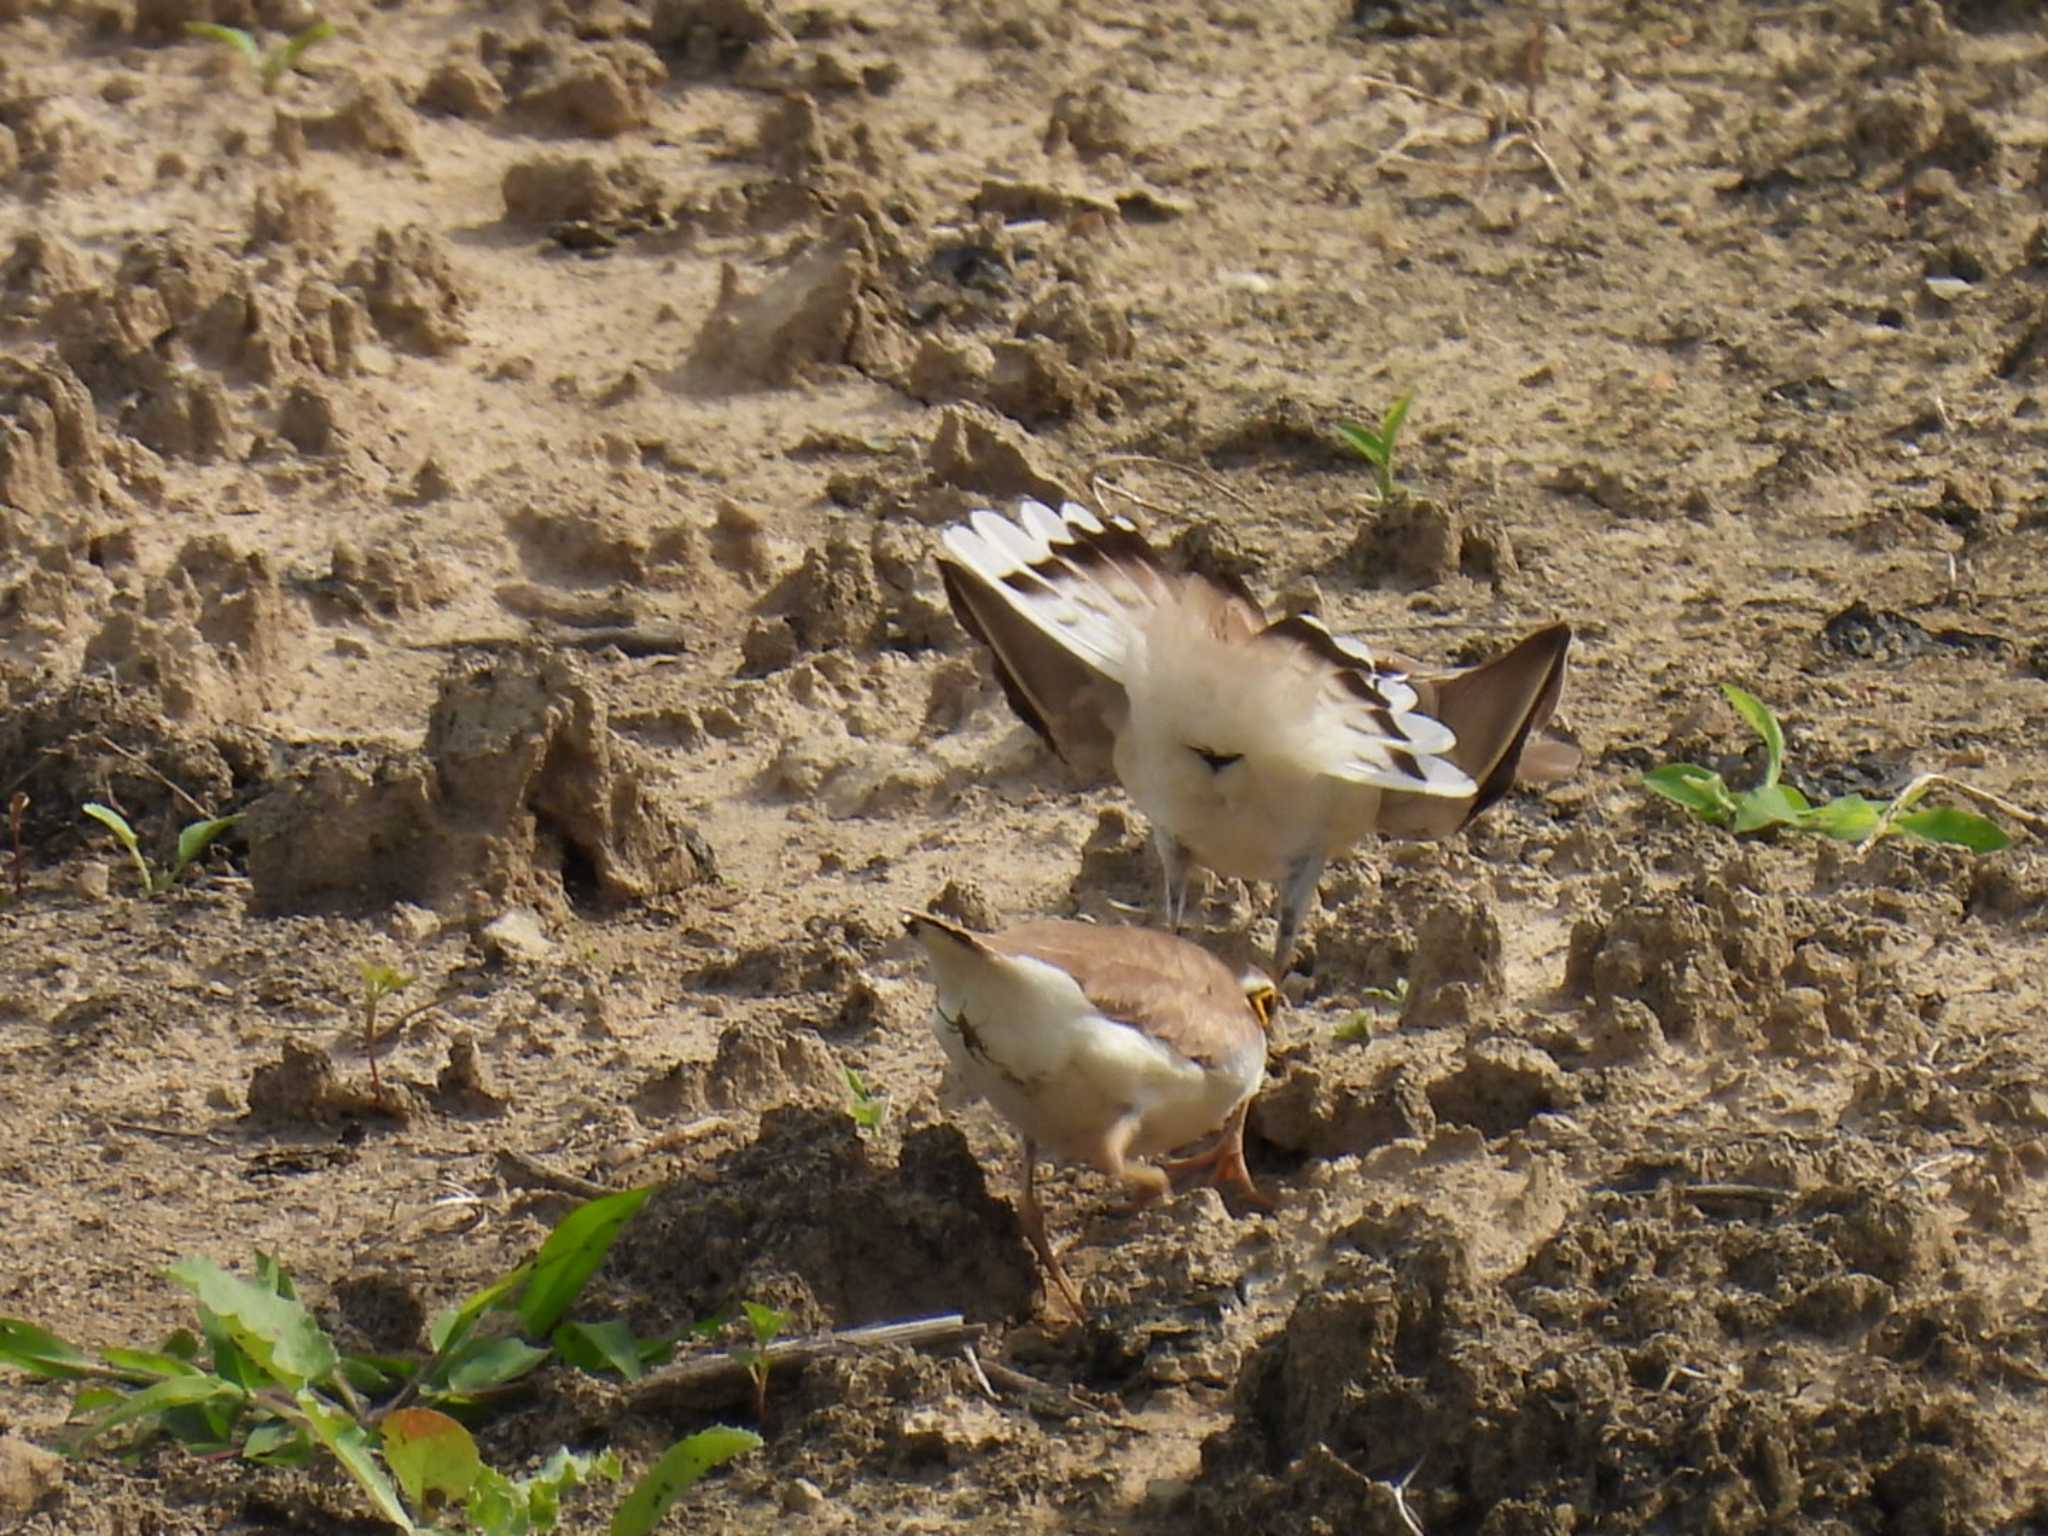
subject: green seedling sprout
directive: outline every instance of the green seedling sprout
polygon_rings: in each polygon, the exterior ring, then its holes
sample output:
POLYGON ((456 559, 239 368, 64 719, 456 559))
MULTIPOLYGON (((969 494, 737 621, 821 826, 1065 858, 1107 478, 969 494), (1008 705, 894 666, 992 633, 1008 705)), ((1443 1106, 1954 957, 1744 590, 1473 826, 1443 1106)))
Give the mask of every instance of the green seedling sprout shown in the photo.
POLYGON ((744 1301, 742 1309, 753 1342, 735 1353, 745 1366, 753 1387, 756 1423, 765 1423, 767 1390, 771 1362, 769 1350, 791 1319, 788 1312, 755 1301, 744 1301))
MULTIPOLYGON (((1340 1043, 1366 1042, 1370 1040, 1374 1015, 1369 1009, 1359 1009, 1333 1031, 1333 1041, 1340 1043)), ((1373 1002, 1399 1010, 1404 1007, 1409 989, 1408 978, 1402 977, 1391 987, 1368 986, 1362 989, 1362 995, 1373 1002)))
POLYGON ((361 960, 359 967, 363 983, 361 996, 365 1049, 368 1061, 373 1093, 381 1098, 382 1092, 377 1057, 377 1018, 380 1006, 386 998, 394 996, 412 984, 416 977, 379 963, 361 960))
MULTIPOLYGON (((649 1190, 635 1189, 600 1197, 570 1211, 532 1258, 433 1322, 433 1359, 343 1354, 303 1303, 277 1260, 259 1252, 252 1277, 233 1274, 202 1258, 184 1258, 167 1272, 197 1303, 197 1331, 180 1329, 154 1349, 106 1348, 94 1355, 24 1320, 0 1317, 0 1364, 75 1387, 69 1449, 80 1455, 108 1445, 125 1454, 158 1436, 180 1441, 200 1456, 234 1456, 266 1465, 302 1466, 325 1452, 348 1473, 387 1527, 422 1536, 525 1536, 555 1528, 565 1493, 577 1486, 621 1476, 617 1452, 581 1456, 559 1448, 530 1476, 514 1479, 486 1464, 470 1430, 445 1407, 484 1404, 489 1392, 534 1369, 551 1351, 482 1327, 489 1316, 513 1316, 520 1327, 548 1337, 649 1190)), ((608 1526, 612 1536, 649 1536, 678 1497, 712 1468, 762 1443, 751 1431, 714 1425, 670 1446, 618 1505, 608 1526)))
POLYGON ((241 28, 209 22, 187 21, 184 29, 191 35, 222 44, 241 54, 257 74, 265 94, 272 94, 283 77, 295 69, 302 56, 315 45, 333 37, 337 30, 325 19, 314 22, 265 54, 251 33, 241 28))
POLYGON ((179 834, 174 861, 166 871, 154 871, 141 851, 137 835, 123 815, 104 805, 90 802, 81 806, 82 812, 107 827, 127 852, 136 869, 143 894, 150 896, 162 895, 172 888, 189 866, 198 860, 218 837, 239 823, 241 814, 189 823, 179 834))
POLYGON ((1375 472, 1378 502, 1384 507, 1393 504, 1401 493, 1394 474, 1395 440, 1415 398, 1412 387, 1395 400, 1383 414, 1377 430, 1349 421, 1339 421, 1334 428, 1347 445, 1372 465, 1375 472))
POLYGON ((1744 834, 1782 825, 1868 846, 1894 830, 1922 841, 1959 846, 1982 854, 2008 847, 2011 837, 1987 818, 1950 807, 1911 809, 1935 783, 1947 784, 2029 822, 2029 814, 1990 795, 1939 775, 1922 775, 1889 802, 1881 805, 1853 793, 1813 806, 1799 790, 1782 780, 1784 737, 1778 718, 1760 700, 1734 684, 1723 683, 1721 693, 1764 742, 1765 764, 1761 780, 1746 791, 1733 791, 1718 773, 1690 763, 1667 764, 1643 775, 1643 786, 1711 823, 1744 834))
POLYGON ((887 1114, 887 1096, 870 1092, 858 1071, 849 1066, 845 1070, 845 1076, 852 1099, 852 1106, 849 1112, 859 1129, 865 1132, 872 1132, 879 1128, 887 1114))

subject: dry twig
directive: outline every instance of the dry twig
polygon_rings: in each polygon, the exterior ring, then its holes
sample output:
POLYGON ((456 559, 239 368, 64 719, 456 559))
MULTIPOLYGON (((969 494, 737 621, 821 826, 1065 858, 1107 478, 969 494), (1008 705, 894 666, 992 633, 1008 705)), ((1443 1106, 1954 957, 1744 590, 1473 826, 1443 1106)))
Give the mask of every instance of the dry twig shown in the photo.
POLYGON ((589 1200, 617 1192, 612 1186, 552 1167, 514 1149, 500 1147, 494 1153, 500 1178, 510 1187, 544 1188, 589 1200))
POLYGON ((650 1373, 630 1388, 628 1395, 635 1408, 714 1408, 748 1400, 755 1390, 756 1368, 765 1362, 768 1375, 797 1371, 818 1360, 890 1347, 955 1348, 970 1345, 987 1332, 983 1324, 969 1324, 957 1313, 897 1323, 857 1328, 805 1338, 773 1342, 764 1349, 749 1347, 712 1353, 677 1362, 650 1373))
POLYGON ((1112 481, 1103 481, 1102 476, 1107 469, 1126 464, 1150 466, 1186 475, 1235 503, 1248 514, 1256 515, 1252 503, 1212 473, 1196 467, 1145 454, 1123 453, 1108 456, 1093 463, 1085 473, 1100 505, 1104 491, 1110 491, 1157 515, 1165 515, 1166 511, 1112 481))
POLYGON ((153 779, 183 802, 201 819, 214 820, 214 812, 163 774, 138 754, 121 746, 103 734, 96 734, 93 739, 100 746, 124 758, 147 776, 153 779))
POLYGON ((1868 852, 1875 842, 1889 831, 1897 816, 1910 808, 1931 787, 1942 786, 2000 812, 2037 837, 2048 837, 2048 817, 2022 807, 1996 794, 1937 771, 1918 775, 1890 803, 1876 825, 1855 849, 1859 856, 1868 852))
POLYGON ((628 1145, 609 1148, 599 1156, 608 1167, 620 1168, 653 1155, 685 1146, 722 1131, 734 1129, 736 1124, 728 1116, 712 1115, 690 1121, 642 1141, 628 1145))

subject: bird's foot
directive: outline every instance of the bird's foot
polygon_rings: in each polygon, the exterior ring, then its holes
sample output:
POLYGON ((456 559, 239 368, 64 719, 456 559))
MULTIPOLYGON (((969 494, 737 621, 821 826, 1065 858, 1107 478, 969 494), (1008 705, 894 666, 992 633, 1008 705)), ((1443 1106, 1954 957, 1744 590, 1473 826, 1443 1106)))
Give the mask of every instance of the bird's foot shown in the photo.
POLYGON ((1272 1209, 1272 1201, 1259 1191, 1252 1179, 1243 1154, 1242 1126, 1226 1130, 1208 1150, 1187 1158, 1163 1162, 1160 1167, 1179 1186, 1213 1185, 1219 1188, 1233 1187, 1251 1204, 1261 1209, 1272 1209))

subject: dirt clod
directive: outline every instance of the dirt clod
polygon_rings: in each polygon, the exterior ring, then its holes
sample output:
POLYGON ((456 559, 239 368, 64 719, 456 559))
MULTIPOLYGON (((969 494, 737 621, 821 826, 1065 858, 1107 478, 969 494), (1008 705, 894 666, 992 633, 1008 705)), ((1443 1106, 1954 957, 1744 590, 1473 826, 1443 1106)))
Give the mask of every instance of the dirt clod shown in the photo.
POLYGON ((421 754, 315 755, 250 807, 246 825, 255 902, 269 912, 363 908, 400 900, 431 906, 521 895, 557 909, 565 903, 624 904, 679 889, 700 876, 693 834, 662 804, 641 751, 614 735, 581 664, 560 654, 527 651, 484 666, 458 665, 445 675, 421 754))
POLYGON ((667 1311, 709 1310, 725 1297, 759 1294, 777 1274, 803 1287, 823 1322, 839 1327, 958 1309, 977 1319, 1022 1315, 1037 1288, 1036 1265, 1008 1206, 989 1196, 981 1169, 955 1128, 939 1125, 909 1134, 895 1158, 886 1157, 839 1111, 791 1107, 765 1113, 757 1141, 724 1157, 686 1183, 656 1194, 621 1240, 613 1261, 614 1274, 667 1311))

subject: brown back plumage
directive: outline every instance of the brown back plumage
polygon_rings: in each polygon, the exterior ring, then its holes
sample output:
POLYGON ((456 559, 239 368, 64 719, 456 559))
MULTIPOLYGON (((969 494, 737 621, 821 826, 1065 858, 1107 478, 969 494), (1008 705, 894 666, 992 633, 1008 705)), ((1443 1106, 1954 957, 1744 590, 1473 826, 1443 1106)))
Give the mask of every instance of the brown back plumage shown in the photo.
POLYGON ((1000 953, 1033 957, 1068 973, 1101 1013, 1153 1037, 1191 1060, 1208 1066, 1262 1031, 1239 976, 1206 949, 1173 935, 1148 928, 1103 926, 1065 920, 1036 920, 1015 925, 986 941, 1000 953))
POLYGON ((1263 1033, 1259 1016, 1248 999, 1243 979, 1221 960, 1194 943, 1157 930, 1050 919, 1024 922, 994 935, 977 934, 929 913, 908 914, 911 929, 929 928, 960 945, 986 955, 1033 958, 1068 974, 1099 1012, 1160 1042, 1205 1067, 1232 1054, 1263 1033))

